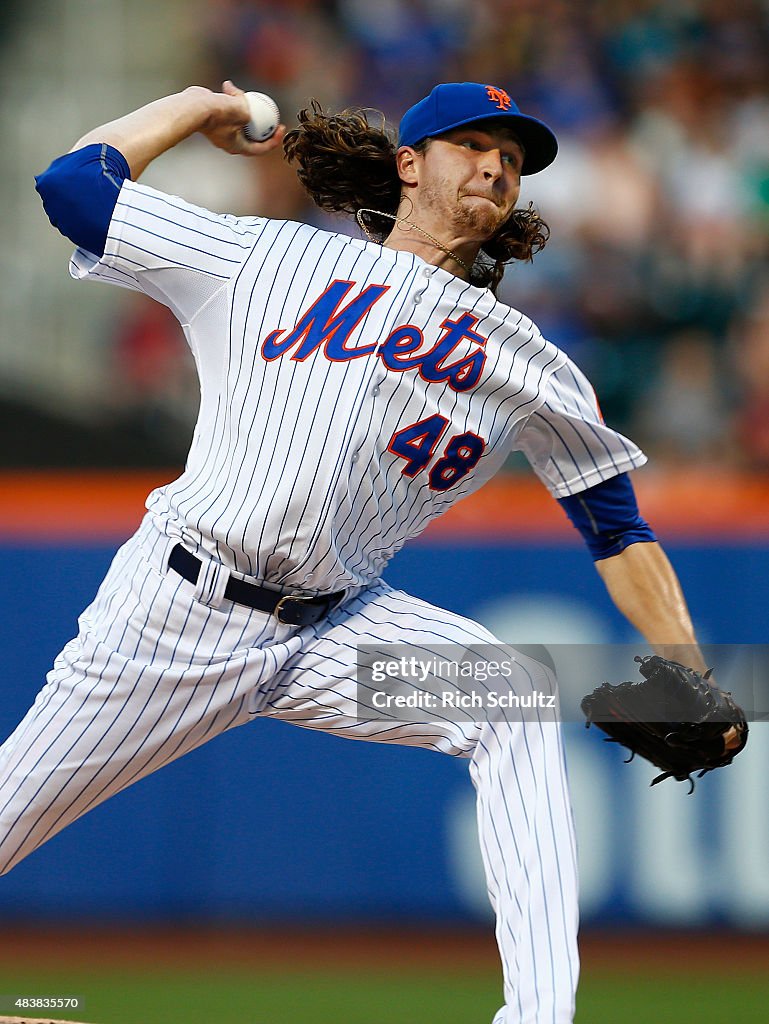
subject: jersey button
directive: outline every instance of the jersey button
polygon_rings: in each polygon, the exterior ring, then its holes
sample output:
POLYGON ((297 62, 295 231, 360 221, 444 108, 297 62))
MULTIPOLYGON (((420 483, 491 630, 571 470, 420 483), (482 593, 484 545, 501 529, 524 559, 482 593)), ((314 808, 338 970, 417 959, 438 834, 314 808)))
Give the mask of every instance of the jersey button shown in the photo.
POLYGON ((380 387, 376 384, 372 389, 371 394, 374 396, 378 396, 380 392, 380 387))
POLYGON ((422 295, 418 294, 413 297, 413 303, 416 305, 422 302, 422 295))

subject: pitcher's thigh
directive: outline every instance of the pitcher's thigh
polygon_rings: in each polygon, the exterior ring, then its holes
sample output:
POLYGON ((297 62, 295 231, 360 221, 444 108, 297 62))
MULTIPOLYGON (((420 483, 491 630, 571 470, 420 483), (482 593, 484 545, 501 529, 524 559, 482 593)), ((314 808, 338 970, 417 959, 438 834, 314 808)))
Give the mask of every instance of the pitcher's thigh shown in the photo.
POLYGON ((100 651, 80 651, 77 658, 57 664, 31 710, 0 750, 0 872, 6 871, 69 824, 106 799, 229 728, 249 721, 248 694, 235 692, 226 678, 219 687, 213 678, 172 677, 170 673, 133 663, 105 650, 100 660, 100 651))
POLYGON ((392 644, 404 648, 427 663, 445 660, 446 656, 476 645, 499 645, 499 641, 479 623, 406 594, 379 581, 344 606, 306 637, 301 653, 289 661, 279 673, 279 686, 261 713, 310 728, 328 731, 347 738, 425 747, 457 755, 470 756, 478 739, 479 724, 448 712, 432 711, 421 721, 399 721, 386 714, 372 715, 368 688, 359 689, 358 666, 362 648, 374 651, 392 644))

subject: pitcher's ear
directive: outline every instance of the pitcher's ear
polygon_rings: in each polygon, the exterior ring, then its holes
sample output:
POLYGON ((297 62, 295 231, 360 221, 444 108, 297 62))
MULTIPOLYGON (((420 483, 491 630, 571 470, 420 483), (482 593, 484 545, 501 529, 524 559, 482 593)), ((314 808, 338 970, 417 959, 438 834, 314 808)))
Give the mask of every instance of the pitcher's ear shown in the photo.
POLYGON ((405 184, 417 184, 418 180, 417 167, 417 162, 419 158, 419 154, 412 147, 404 146, 399 149, 396 154, 396 164, 399 177, 405 184))

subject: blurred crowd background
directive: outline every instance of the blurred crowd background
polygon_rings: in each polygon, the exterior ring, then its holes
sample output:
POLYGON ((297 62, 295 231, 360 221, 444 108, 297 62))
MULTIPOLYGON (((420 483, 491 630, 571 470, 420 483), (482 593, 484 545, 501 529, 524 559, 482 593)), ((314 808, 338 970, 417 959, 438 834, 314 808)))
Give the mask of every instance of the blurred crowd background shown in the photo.
MULTIPOLYGON (((402 111, 441 80, 474 80, 503 85, 526 111, 541 117, 554 127, 562 145, 555 166, 525 181, 522 201, 533 200, 552 229, 551 242, 531 265, 512 265, 499 295, 537 321, 544 333, 573 356, 594 382, 607 420, 642 445, 662 465, 769 470, 769 4, 764 0, 496 0, 172 0, 158 8, 139 0, 70 0, 65 4, 35 1, 2 6, 2 120, 11 144, 3 156, 4 284, 0 301, 6 326, 0 346, 0 415, 17 440, 4 450, 6 464, 172 464, 183 461, 197 405, 197 380, 180 329, 165 310, 127 292, 68 282, 67 244, 48 228, 32 188, 32 177, 88 128, 192 81, 218 89, 223 78, 274 95, 288 125, 313 96, 334 110, 353 105, 380 109, 395 127, 402 111)), ((226 156, 192 139, 151 167, 145 181, 215 209, 329 223, 304 197, 292 171, 278 156, 250 162, 226 156)))

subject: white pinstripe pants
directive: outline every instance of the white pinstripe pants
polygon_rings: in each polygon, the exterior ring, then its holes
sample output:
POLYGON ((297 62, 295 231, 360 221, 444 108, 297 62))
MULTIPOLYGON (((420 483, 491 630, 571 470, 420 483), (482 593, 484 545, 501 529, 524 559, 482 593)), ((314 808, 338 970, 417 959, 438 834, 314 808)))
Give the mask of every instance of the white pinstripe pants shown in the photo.
MULTIPOLYGON (((429 652, 431 645, 497 643, 482 626, 377 583, 357 594, 318 625, 301 629, 281 625, 275 618, 220 599, 227 573, 203 572, 196 586, 165 568, 174 541, 160 533, 147 517, 136 535, 120 549, 92 605, 81 615, 79 635, 65 646, 26 717, 0 749, 0 872, 5 872, 82 814, 117 792, 228 729, 265 715, 346 737, 429 748, 470 759, 470 772, 477 794, 479 836, 504 972, 505 1003, 492 1024, 567 1024, 572 1021, 578 962, 576 949, 577 893, 574 841, 559 726, 554 722, 410 723, 361 720, 355 698, 358 643, 412 643, 429 652)), ((547 672, 539 663, 521 657, 521 668, 533 686, 547 672)))

